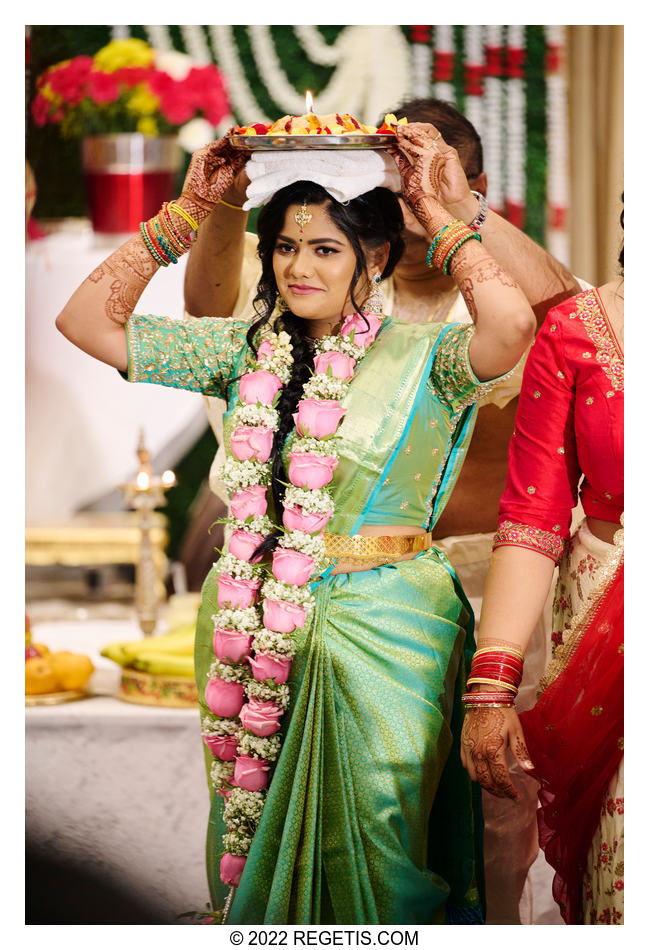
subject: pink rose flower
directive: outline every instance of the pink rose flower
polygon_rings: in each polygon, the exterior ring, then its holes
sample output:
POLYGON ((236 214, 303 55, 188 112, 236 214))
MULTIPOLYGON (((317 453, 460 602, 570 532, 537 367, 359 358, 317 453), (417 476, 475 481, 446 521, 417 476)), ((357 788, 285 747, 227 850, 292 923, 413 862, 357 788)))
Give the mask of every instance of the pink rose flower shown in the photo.
MULTIPOLYGON (((250 561, 255 550, 264 541, 264 536, 258 532, 251 532, 241 529, 237 529, 232 534, 228 546, 228 551, 235 557, 245 561, 250 561)), ((258 556, 254 559, 253 563, 260 560, 262 556, 258 556)))
POLYGON ((343 322, 340 332, 342 336, 347 336, 355 330, 353 344, 367 348, 375 339, 382 322, 380 318, 376 315, 371 313, 367 314, 363 317, 356 313, 346 317, 343 322))
POLYGON ((262 485, 255 485, 238 491, 233 493, 231 500, 231 512, 233 517, 239 520, 245 521, 249 516, 258 517, 265 515, 267 510, 266 487, 262 485))
POLYGON ((247 857, 243 856, 235 855, 227 851, 220 860, 220 877, 222 882, 228 886, 235 887, 239 885, 247 857))
POLYGON ((295 586, 300 586, 307 583, 315 569, 315 561, 309 556, 301 552, 284 548, 277 548, 273 554, 272 573, 276 579, 295 586))
POLYGON ((224 761, 232 761, 235 759, 238 745, 236 736, 204 735, 204 742, 213 755, 224 761))
POLYGON ((215 627, 213 646, 217 659, 223 662, 238 663, 249 656, 250 652, 253 635, 240 631, 227 628, 215 627))
POLYGON ((244 701, 244 688, 241 683, 226 681, 219 677, 209 679, 205 692, 205 702, 212 713, 218 717, 230 718, 239 714, 244 701))
POLYGON ((230 442, 232 453, 237 460, 244 461, 253 459, 262 463, 267 461, 271 454, 274 435, 274 428, 266 426, 238 426, 232 434, 230 442))
POLYGON ((257 358, 260 362, 262 358, 272 358, 275 349, 272 343, 268 340, 264 340, 259 347, 257 353, 257 358))
POLYGON ((258 652, 250 660, 250 665, 252 669, 255 680, 260 681, 273 679, 278 684, 284 684, 288 679, 292 663, 292 659, 287 657, 281 657, 264 653, 258 652))
POLYGON ((353 379, 354 368, 356 364, 356 360, 349 355, 336 351, 327 351, 315 357, 314 362, 315 374, 326 374, 328 369, 331 368, 332 375, 337 378, 347 381, 353 379))
POLYGON ((300 435, 316 438, 323 438, 334 434, 347 410, 341 407, 338 400, 333 400, 309 398, 300 400, 298 404, 298 412, 293 416, 300 435))
POLYGON ((271 405, 276 394, 283 386, 282 380, 274 374, 266 370, 258 370, 245 374, 240 381, 240 398, 247 404, 255 405, 259 402, 264 405, 271 405))
MULTIPOLYGON (((277 732, 280 728, 280 720, 283 714, 283 710, 273 702, 267 701, 262 701, 252 698, 241 709, 239 715, 243 727, 249 730, 255 735, 261 737, 267 737, 277 732)), ((235 767, 235 779, 236 777, 236 765, 235 767)))
POLYGON ((275 632, 290 633, 303 626, 306 620, 307 612, 305 608, 300 605, 281 600, 274 600, 264 599, 263 604, 263 623, 266 628, 275 632))
POLYGON ((283 515, 283 526, 290 530, 299 530, 309 534, 322 534, 325 529, 326 525, 333 515, 333 511, 322 513, 312 513, 304 512, 300 506, 293 507, 285 507, 283 515))
POLYGON ((269 779, 269 766, 266 760, 256 758, 252 756, 241 755, 236 758, 235 762, 234 781, 236 785, 244 789, 252 792, 259 791, 267 786, 269 779))
POLYGON ((232 609, 249 607, 257 602, 257 593, 262 583, 260 579, 239 579, 227 574, 221 574, 217 580, 218 588, 217 601, 219 607, 232 609))
POLYGON ((289 479, 294 486, 312 489, 323 487, 332 480, 334 472, 338 465, 338 459, 333 456, 325 456, 307 452, 305 453, 289 453, 289 479))

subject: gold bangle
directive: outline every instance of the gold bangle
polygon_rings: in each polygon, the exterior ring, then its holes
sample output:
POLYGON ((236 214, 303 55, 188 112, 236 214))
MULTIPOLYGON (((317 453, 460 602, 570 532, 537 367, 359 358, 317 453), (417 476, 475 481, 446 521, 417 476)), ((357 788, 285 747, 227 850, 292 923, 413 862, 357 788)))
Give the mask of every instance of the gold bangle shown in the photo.
POLYGON ((199 226, 192 216, 181 207, 174 202, 168 203, 168 210, 172 210, 184 219, 190 226, 192 230, 197 231, 199 226))
POLYGON ((467 687, 475 683, 479 683, 497 686, 512 692, 516 695, 518 692, 518 688, 512 685, 497 680, 480 677, 470 677, 466 682, 467 687))
POLYGON ((246 208, 245 210, 242 206, 239 206, 229 203, 222 199, 220 199, 219 202, 229 208, 236 210, 242 211, 247 214, 246 208))

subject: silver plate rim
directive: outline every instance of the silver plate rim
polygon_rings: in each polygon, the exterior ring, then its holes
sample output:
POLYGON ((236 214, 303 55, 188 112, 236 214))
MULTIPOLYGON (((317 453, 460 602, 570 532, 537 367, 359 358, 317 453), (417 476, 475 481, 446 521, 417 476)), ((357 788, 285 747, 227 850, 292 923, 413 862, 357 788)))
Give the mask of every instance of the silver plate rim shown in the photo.
POLYGON ((345 148, 386 148, 396 144, 395 134, 359 133, 343 135, 254 135, 231 134, 228 139, 234 147, 249 150, 304 150, 312 148, 320 149, 345 148))

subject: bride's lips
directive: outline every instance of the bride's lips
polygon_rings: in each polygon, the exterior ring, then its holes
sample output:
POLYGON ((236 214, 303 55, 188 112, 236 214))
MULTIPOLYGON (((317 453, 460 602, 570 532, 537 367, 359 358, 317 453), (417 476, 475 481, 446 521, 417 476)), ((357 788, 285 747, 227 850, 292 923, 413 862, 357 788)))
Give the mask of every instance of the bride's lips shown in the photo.
POLYGON ((321 292, 321 288, 319 288, 307 285, 289 285, 289 290, 293 293, 299 295, 304 295, 316 293, 321 292))

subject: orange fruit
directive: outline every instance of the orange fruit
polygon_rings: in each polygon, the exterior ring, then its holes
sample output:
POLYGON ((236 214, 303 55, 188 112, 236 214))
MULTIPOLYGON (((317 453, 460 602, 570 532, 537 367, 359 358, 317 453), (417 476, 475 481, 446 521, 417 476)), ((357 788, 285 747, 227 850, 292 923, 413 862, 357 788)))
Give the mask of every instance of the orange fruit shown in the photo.
POLYGON ((54 692, 60 689, 58 678, 51 665, 49 659, 41 657, 33 657, 25 660, 25 693, 29 695, 49 693, 54 692))
POLYGON ((50 651, 51 652, 47 646, 41 643, 33 643, 32 641, 31 646, 38 651, 39 655, 43 657, 50 655, 50 651))
POLYGON ((68 690, 81 689, 87 682, 94 671, 94 665, 88 656, 83 654, 77 654, 66 651, 59 651, 51 654, 47 658, 60 684, 61 689, 68 690))

